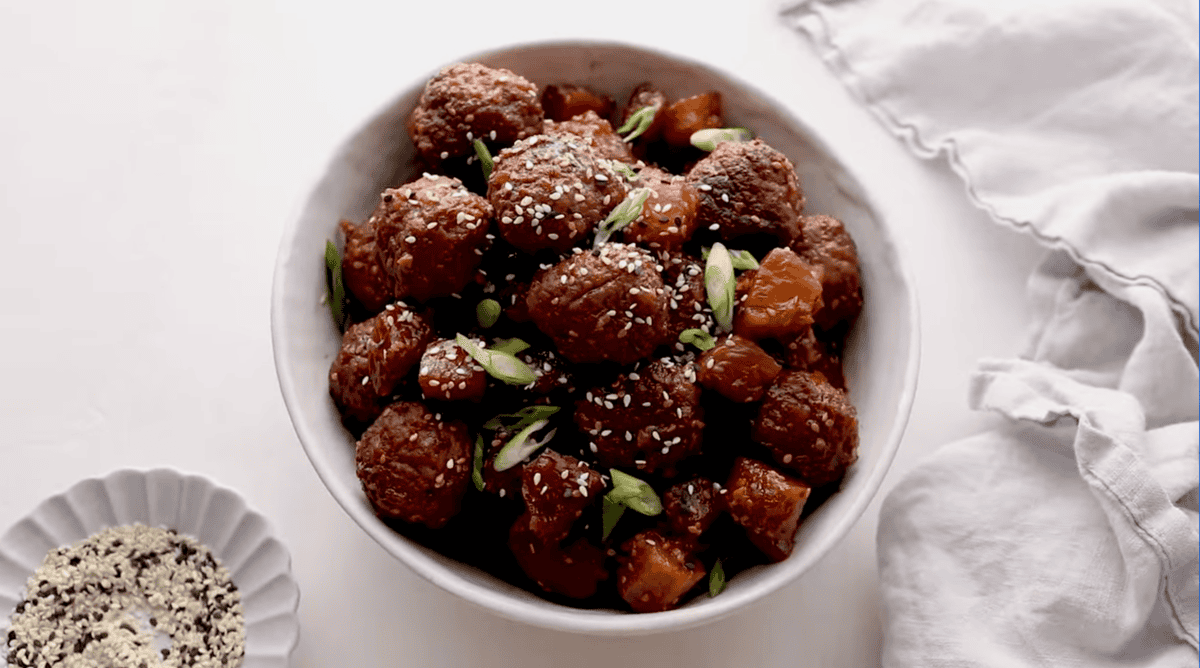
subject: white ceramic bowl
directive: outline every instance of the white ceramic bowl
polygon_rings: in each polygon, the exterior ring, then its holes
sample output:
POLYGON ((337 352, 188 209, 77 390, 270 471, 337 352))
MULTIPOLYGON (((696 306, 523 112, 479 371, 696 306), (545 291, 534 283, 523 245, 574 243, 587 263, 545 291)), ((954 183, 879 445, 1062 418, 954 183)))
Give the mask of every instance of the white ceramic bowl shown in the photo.
POLYGON ((726 591, 714 598, 699 597, 675 611, 637 615, 611 610, 582 610, 556 605, 480 571, 444 557, 395 533, 375 517, 355 476, 354 441, 342 427, 328 392, 328 370, 341 342, 321 296, 325 293, 323 244, 334 237, 339 219, 365 220, 383 189, 415 178, 411 164, 414 154, 404 126, 429 76, 408 83, 391 104, 374 115, 339 148, 284 234, 275 272, 272 305, 272 339, 281 390, 295 429, 314 467, 334 497, 360 526, 388 551, 432 583, 502 616, 549 628, 601 635, 632 635, 679 629, 712 621, 741 608, 800 576, 846 534, 878 489, 898 447, 915 392, 919 347, 917 308, 911 280, 890 232, 864 189, 829 146, 765 92, 706 65, 645 48, 610 43, 562 42, 536 44, 465 56, 462 60, 506 67, 540 85, 562 82, 583 84, 623 101, 635 85, 649 79, 672 99, 713 89, 722 92, 727 123, 747 127, 795 162, 808 201, 806 211, 840 217, 856 240, 861 262, 865 308, 849 339, 844 364, 860 423, 860 459, 848 472, 842 489, 807 518, 798 531, 795 552, 783 563, 747 570, 732 578, 726 591))
POLYGON ((299 636, 298 608, 299 588, 291 573, 291 560, 287 549, 273 535, 267 519, 249 508, 237 493, 201 477, 164 469, 147 471, 119 470, 103 478, 83 480, 62 494, 52 495, 0 537, 0 638, 6 635, 16 605, 23 599, 28 578, 39 568, 50 549, 72 545, 108 527, 139 523, 149 527, 170 528, 207 546, 229 572, 241 596, 246 627, 245 657, 241 668, 286 668, 299 636))

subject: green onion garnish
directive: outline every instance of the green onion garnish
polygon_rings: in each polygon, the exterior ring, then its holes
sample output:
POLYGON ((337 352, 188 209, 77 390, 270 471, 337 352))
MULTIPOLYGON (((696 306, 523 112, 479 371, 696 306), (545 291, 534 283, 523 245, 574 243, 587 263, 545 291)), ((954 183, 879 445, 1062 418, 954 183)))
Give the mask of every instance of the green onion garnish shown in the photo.
POLYGON ((705 270, 705 284, 708 301, 718 326, 724 331, 731 331, 732 327, 736 288, 732 258, 724 245, 718 242, 711 248, 707 258, 705 270))
POLYGON ((480 162, 485 182, 490 178, 490 174, 494 166, 494 162, 490 153, 486 146, 481 139, 475 139, 473 142, 474 149, 480 162))
MULTIPOLYGON (((733 268, 736 270, 750 270, 759 268, 759 263, 749 251, 745 250, 729 250, 733 268)), ((710 250, 708 247, 702 247, 701 250, 702 259, 707 260, 710 250)))
POLYGON ((710 334, 700 329, 685 329, 680 334, 678 340, 684 344, 691 344, 703 352, 712 349, 715 345, 714 337, 710 334))
POLYGON ((498 320, 502 310, 501 306, 498 301, 491 299, 485 299, 480 301, 476 308, 476 312, 478 324, 483 328, 491 328, 498 320))
POLYGON ((625 199, 612 210, 605 220, 598 224, 594 247, 608 242, 613 234, 627 226, 640 216, 644 205, 651 192, 650 188, 638 188, 629 192, 625 199))
POLYGON ((483 424, 483 429, 494 430, 503 428, 511 431, 522 429, 535 422, 548 419, 552 415, 559 411, 560 407, 545 405, 534 405, 523 408, 515 413, 509 414, 500 414, 483 424), (507 423, 504 419, 515 419, 515 422, 507 423))
POLYGON ((602 539, 607 540, 612 531, 623 514, 626 507, 621 504, 610 500, 606 495, 603 499, 602 510, 602 539))
POLYGON ((540 441, 531 439, 532 434, 540 430, 549 424, 548 420, 543 419, 528 425, 507 442, 496 455, 493 461, 493 469, 499 472, 509 469, 525 460, 554 437, 556 430, 552 428, 540 441))
POLYGON ((643 480, 614 469, 610 469, 613 485, 613 489, 606 494, 606 498, 647 516, 654 516, 660 514, 663 509, 661 501, 651 486, 643 480))
POLYGON ((327 293, 326 298, 330 308, 332 316, 339 330, 343 329, 345 322, 345 289, 342 274, 342 258, 337 246, 331 241, 327 241, 325 248, 325 261, 328 272, 327 277, 327 293))
POLYGON ((709 597, 715 597, 725 589, 726 585, 726 580, 721 560, 717 558, 709 575, 709 597))
POLYGON ((477 491, 483 491, 485 486, 482 473, 484 458, 484 443, 482 435, 477 435, 473 455, 472 480, 477 491))
POLYGON ((603 160, 613 172, 615 172, 623 176, 627 181, 632 182, 638 180, 638 175, 630 165, 618 160, 603 160))
POLYGON ((634 131, 623 139, 626 142, 630 142, 647 131, 652 124, 655 117, 659 109, 657 105, 649 105, 636 110, 623 125, 617 129, 617 134, 623 134, 632 130, 634 131))
POLYGON ((529 348, 531 346, 523 340, 519 338, 504 339, 494 342, 491 349, 495 351, 502 352, 515 355, 529 348))
POLYGON ((492 376, 506 383, 514 385, 526 385, 537 380, 537 374, 523 362, 510 353, 503 351, 485 349, 472 342, 465 336, 458 334, 455 341, 492 376))
POLYGON ((724 141, 744 142, 753 139, 753 133, 745 128, 736 127, 734 128, 721 128, 705 129, 694 132, 690 137, 690 143, 701 150, 708 151, 714 150, 717 144, 724 141))

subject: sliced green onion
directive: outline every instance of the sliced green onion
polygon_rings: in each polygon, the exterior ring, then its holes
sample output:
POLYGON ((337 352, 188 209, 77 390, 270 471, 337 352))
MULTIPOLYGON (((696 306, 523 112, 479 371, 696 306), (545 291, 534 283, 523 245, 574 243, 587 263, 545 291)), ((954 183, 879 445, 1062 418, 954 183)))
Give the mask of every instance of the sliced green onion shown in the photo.
POLYGON ((652 124, 655 117, 660 107, 652 104, 636 110, 623 125, 617 129, 617 134, 623 134, 632 130, 634 131, 623 139, 626 142, 630 142, 647 131, 652 124))
POLYGON ((490 174, 494 166, 494 162, 490 153, 486 146, 481 139, 475 139, 473 142, 474 149, 480 162, 485 182, 490 178, 490 174))
POLYGON ((491 349, 495 351, 502 352, 515 355, 529 348, 531 346, 523 340, 519 338, 504 339, 494 342, 491 349))
POLYGON ((606 162, 611 170, 623 176, 627 181, 632 182, 638 180, 638 175, 630 165, 618 160, 607 160, 606 162))
POLYGON ((482 435, 477 435, 473 455, 472 480, 477 491, 484 491, 485 485, 482 475, 484 458, 484 443, 482 435))
MULTIPOLYGON (((759 263, 749 251, 745 250, 729 250, 732 262, 732 265, 735 270, 750 270, 759 268, 759 263)), ((710 250, 708 247, 701 247, 701 253, 702 259, 707 260, 710 250)))
POLYGON ((530 456, 554 437, 556 430, 552 429, 540 441, 531 439, 532 434, 540 430, 549 424, 549 420, 539 420, 527 426, 505 444, 496 455, 493 461, 493 467, 497 472, 501 472, 519 464, 530 456))
POLYGON ((607 496, 603 498, 602 511, 602 524, 603 526, 602 539, 607 540, 609 536, 626 509, 624 505, 610 500, 607 496))
POLYGON ((644 205, 651 192, 650 188, 638 188, 629 192, 625 199, 612 210, 605 220, 600 223, 597 229, 594 246, 598 246, 609 241, 613 234, 627 226, 640 216, 644 205))
POLYGON ((498 320, 502 310, 501 306, 498 301, 491 299, 485 299, 480 301, 476 308, 476 312, 478 324, 483 328, 491 328, 498 320))
POLYGON ((678 340, 684 344, 692 344, 701 351, 705 351, 709 350, 715 346, 715 341, 712 335, 700 329, 685 329, 680 334, 678 340))
POLYGON ((660 514, 663 509, 661 501, 651 486, 643 480, 614 469, 610 469, 613 485, 613 489, 608 492, 605 498, 625 506, 644 515, 653 516, 660 514))
POLYGON ((537 374, 523 362, 510 353, 502 351, 485 349, 472 342, 462 334, 458 334, 455 341, 492 376, 506 383, 513 385, 526 385, 537 380, 537 374))
POLYGON ((725 141, 745 142, 753 139, 753 133, 746 128, 735 127, 733 128, 721 128, 705 129, 694 132, 690 137, 690 144, 704 151, 713 151, 718 143, 725 141))
POLYGON ((345 289, 342 274, 342 259, 337 247, 333 242, 327 240, 325 248, 325 261, 328 272, 327 279, 327 294, 326 298, 330 308, 332 316, 339 330, 343 329, 345 321, 345 289))
POLYGON ((507 414, 501 414, 484 423, 483 429, 494 430, 503 428, 511 431, 522 429, 535 422, 547 419, 559 411, 560 407, 545 405, 534 405, 523 408, 515 413, 507 414), (504 419, 515 419, 515 422, 508 423, 504 419))
POLYGON ((723 331, 731 331, 736 289, 732 259, 724 245, 718 242, 710 249, 705 268, 705 284, 708 301, 718 325, 723 331))
POLYGON ((715 597, 725 589, 727 583, 721 560, 717 558, 709 575, 709 597, 715 597))

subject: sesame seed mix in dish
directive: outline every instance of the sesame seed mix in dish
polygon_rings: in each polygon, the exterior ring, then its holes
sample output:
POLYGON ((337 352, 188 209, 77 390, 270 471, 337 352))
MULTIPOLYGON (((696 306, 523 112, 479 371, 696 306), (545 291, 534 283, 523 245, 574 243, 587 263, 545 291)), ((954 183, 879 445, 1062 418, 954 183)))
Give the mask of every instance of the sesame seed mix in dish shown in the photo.
POLYGON ((17 605, 7 637, 7 664, 15 668, 62 666, 66 668, 150 668, 158 666, 208 668, 232 668, 241 665, 245 646, 245 631, 240 596, 229 575, 205 546, 172 530, 133 525, 108 528, 72 546, 53 549, 28 583, 25 599, 17 605))
POLYGON ((331 398, 354 439, 358 478, 375 514, 398 533, 563 605, 651 612, 670 610, 701 594, 719 595, 727 579, 749 567, 787 559, 802 519, 833 492, 857 458, 859 424, 839 358, 863 304, 856 248, 840 219, 809 213, 794 163, 747 128, 725 127, 720 92, 704 91, 674 101, 649 82, 632 89, 622 106, 605 92, 566 82, 542 88, 508 70, 463 62, 445 68, 429 82, 406 127, 417 152, 416 178, 384 190, 367 220, 340 222, 341 243, 326 244, 330 308, 344 338, 328 374, 331 398))

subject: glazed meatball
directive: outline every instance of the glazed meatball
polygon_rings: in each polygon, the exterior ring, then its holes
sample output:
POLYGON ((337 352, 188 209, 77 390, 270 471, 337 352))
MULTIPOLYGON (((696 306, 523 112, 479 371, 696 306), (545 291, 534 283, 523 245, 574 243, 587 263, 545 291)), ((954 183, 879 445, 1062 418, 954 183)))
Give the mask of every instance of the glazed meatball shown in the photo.
POLYGON ((483 198, 470 192, 457 179, 427 174, 421 178, 399 188, 386 190, 373 217, 377 220, 376 238, 377 250, 381 264, 392 280, 392 292, 400 298, 411 296, 419 301, 458 293, 474 279, 484 251, 488 245, 487 235, 493 211, 491 205, 483 198))
POLYGON ((690 363, 676 364, 669 358, 662 358, 640 369, 623 374, 609 387, 592 389, 577 405, 574 417, 577 428, 588 437, 589 447, 601 466, 629 468, 672 475, 678 462, 700 451, 704 426, 699 387, 695 383, 695 372, 690 363))
POLYGON ((361 225, 357 225, 344 220, 339 223, 345 238, 341 269, 344 283, 351 295, 369 312, 378 313, 392 299, 390 281, 379 262, 376 249, 375 236, 375 221, 371 220, 361 225))
POLYGON ((412 311, 403 301, 386 306, 380 314, 348 328, 343 337, 341 348, 331 367, 329 376, 331 396, 342 415, 354 421, 368 424, 376 418, 387 404, 397 386, 419 358, 432 333, 427 316, 412 311))
POLYGON ((818 338, 813 328, 809 326, 799 334, 781 341, 784 345, 785 362, 789 368, 812 372, 815 375, 819 373, 835 387, 841 390, 846 391, 846 383, 840 358, 825 341, 818 338))
POLYGON ((599 158, 633 163, 635 159, 629 147, 613 129, 609 122, 592 111, 587 112, 568 120, 556 121, 546 120, 542 132, 547 135, 558 136, 568 135, 583 138, 599 158))
POLYGON ((612 170, 609 162, 599 158, 586 140, 575 135, 558 135, 537 135, 521 141, 499 153, 488 181, 488 198, 499 221, 500 234, 512 246, 529 253, 549 248, 564 253, 587 236, 627 194, 624 178, 612 170))
POLYGON ((684 541, 665 537, 656 530, 647 530, 636 535, 622 545, 623 556, 619 558, 620 565, 617 571, 617 586, 619 595, 637 612, 655 612, 668 610, 676 606, 682 597, 706 576, 706 569, 684 541))
POLYGON ((565 121, 589 112, 595 114, 599 118, 606 119, 610 117, 615 107, 615 102, 611 97, 599 94, 584 86, 562 83, 564 84, 552 84, 546 87, 542 93, 541 102, 546 118, 555 121, 565 121))
POLYGON ((782 338, 802 332, 813 320, 813 315, 822 305, 822 288, 820 278, 797 254, 786 248, 775 248, 768 253, 758 269, 744 272, 738 282, 738 300, 734 316, 734 332, 749 339, 782 338))
POLYGON ((526 512, 517 521, 532 534, 539 545, 555 545, 566 539, 576 521, 582 516, 584 509, 596 502, 606 487, 606 477, 581 460, 547 449, 523 467, 521 493, 526 505, 526 512))
POLYGON ((370 373, 368 369, 368 356, 372 347, 370 334, 375 322, 367 321, 349 326, 343 336, 340 350, 330 369, 329 376, 330 395, 342 416, 352 421, 369 424, 381 413, 387 402, 387 398, 379 396, 370 384, 370 373))
POLYGON ((418 402, 398 402, 386 408, 376 421, 365 431, 356 448, 356 469, 365 494, 378 515, 436 529, 444 525, 458 512, 462 498, 470 481, 471 449, 466 426, 459 422, 447 423, 418 402))
POLYGON ((425 397, 449 401, 454 400, 479 401, 483 396, 488 383, 488 374, 466 351, 453 340, 439 339, 428 345, 420 359, 418 382, 425 397))
POLYGON ((718 486, 712 481, 702 476, 678 483, 665 490, 662 497, 665 514, 673 535, 686 542, 695 543, 719 516, 724 507, 724 496, 718 493, 718 486))
POLYGON ((742 457, 735 462, 724 497, 731 516, 735 522, 742 526, 751 542, 773 561, 782 561, 792 552, 796 532, 804 506, 811 491, 808 486, 783 474, 760 462, 742 457))
POLYGON ((411 114, 407 126, 409 135, 422 159, 432 167, 438 167, 444 160, 473 154, 472 140, 478 138, 500 145, 507 145, 541 131, 543 114, 536 85, 506 69, 494 69, 478 64, 459 63, 445 67, 427 83, 418 105, 411 114))
POLYGON ((754 342, 734 334, 719 338, 714 347, 704 352, 698 361, 697 379, 705 388, 716 391, 731 401, 746 403, 760 401, 782 368, 773 358, 754 342))
MULTIPOLYGON (((715 322, 707 298, 704 276, 704 264, 690 256, 677 253, 671 253, 662 258, 664 284, 669 294, 668 340, 676 342, 681 332, 687 329, 700 329, 706 332, 714 332, 715 322)), ((676 349, 681 352, 685 349, 682 343, 675 342, 676 349)))
POLYGON ((823 271, 821 281, 824 306, 815 313, 814 318, 817 325, 824 329, 831 329, 841 322, 853 322, 861 310, 863 301, 861 296, 859 265, 855 243, 846 230, 841 221, 828 215, 803 216, 802 223, 802 237, 792 243, 792 248, 807 262, 823 271))
POLYGON ((697 225, 696 212, 697 192, 683 176, 672 175, 653 167, 645 167, 639 171, 637 186, 650 188, 651 192, 643 206, 640 216, 622 231, 625 242, 641 243, 654 250, 677 251, 692 237, 697 225))
POLYGON ((712 91, 678 100, 668 105, 664 112, 662 135, 664 140, 671 146, 680 147, 690 146, 691 135, 697 130, 723 127, 721 96, 719 92, 712 91))
POLYGON ((648 356, 666 340, 669 302, 657 263, 650 254, 631 245, 607 243, 592 251, 574 253, 536 276, 529 290, 527 301, 530 317, 539 329, 553 340, 561 355, 575 363, 609 361, 628 364, 648 356))
POLYGON ((801 480, 814 487, 838 480, 849 466, 857 460, 858 434, 856 412, 844 392, 834 387, 823 377, 803 371, 788 370, 781 373, 769 390, 752 425, 752 439, 770 449, 776 461, 795 472, 801 480))
POLYGON ((689 171, 686 180, 700 191, 696 217, 700 226, 718 231, 727 240, 746 235, 767 234, 786 244, 801 236, 800 217, 805 201, 794 167, 788 158, 758 139, 748 142, 725 141, 717 144, 716 148, 689 171))

